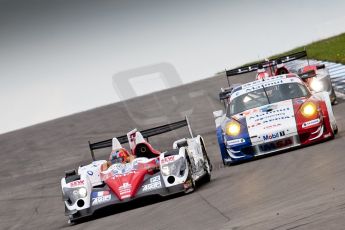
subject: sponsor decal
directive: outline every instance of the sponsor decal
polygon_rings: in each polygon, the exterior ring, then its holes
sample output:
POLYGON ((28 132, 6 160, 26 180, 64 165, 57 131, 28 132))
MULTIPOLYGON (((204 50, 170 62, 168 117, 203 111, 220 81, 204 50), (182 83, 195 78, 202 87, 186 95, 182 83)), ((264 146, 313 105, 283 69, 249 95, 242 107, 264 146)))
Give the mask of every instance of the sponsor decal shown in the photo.
POLYGON ((94 198, 108 195, 111 193, 108 191, 98 191, 96 192, 92 192, 92 198, 94 198))
POLYGON ((242 138, 238 139, 236 139, 227 141, 227 145, 235 145, 240 144, 245 142, 246 141, 242 138))
POLYGON ((282 124, 277 123, 279 124, 275 124, 264 127, 263 129, 269 129, 276 128, 282 125, 282 124))
POLYGON ((95 193, 95 197, 92 198, 92 205, 99 205, 110 201, 111 199, 111 194, 107 191, 102 191, 104 192, 99 192, 92 193, 92 195, 93 197, 95 193), (101 193, 105 195, 99 196, 98 197, 98 193, 101 193))
POLYGON ((289 139, 285 139, 274 142, 271 142, 260 145, 259 146, 260 151, 265 152, 271 151, 273 150, 282 148, 293 144, 293 142, 291 138, 287 138, 289 139))
POLYGON ((320 123, 320 119, 319 118, 305 122, 302 124, 302 128, 310 127, 310 126, 320 123))
POLYGON ((166 157, 161 160, 161 164, 164 164, 174 161, 174 159, 175 155, 170 156, 166 157))
POLYGON ((325 138, 327 138, 331 136, 331 133, 327 133, 329 134, 325 134, 324 137, 325 138))
POLYGON ((281 84, 284 83, 283 79, 276 79, 276 80, 263 83, 261 82, 257 83, 259 82, 253 82, 254 84, 250 85, 252 84, 247 84, 243 86, 242 86, 245 90, 245 92, 249 92, 259 89, 261 89, 263 85, 265 88, 268 87, 275 85, 281 84))
POLYGON ((160 176, 156 176, 151 178, 150 179, 150 183, 142 186, 142 191, 144 191, 144 192, 153 190, 158 189, 162 187, 160 176))
POLYGON ((264 141, 276 139, 280 137, 285 136, 285 132, 283 131, 279 132, 278 132, 270 134, 263 135, 263 139, 264 141))
POLYGON ((134 168, 133 169, 134 164, 126 163, 128 164, 117 163, 119 164, 115 164, 111 166, 111 171, 113 174, 114 175, 126 175, 131 173, 135 173, 134 168))
POLYGON ((121 173, 124 171, 120 170, 122 171, 119 170, 113 169, 111 171, 103 172, 101 172, 100 176, 101 180, 105 181, 109 179, 111 179, 115 180, 117 178, 127 176, 131 174, 137 174, 137 171, 133 171, 135 170, 129 172, 121 173))
POLYGON ((84 180, 78 180, 70 182, 70 186, 73 187, 81 186, 84 185, 84 180))
POLYGON ((280 76, 276 77, 272 76, 264 82, 261 82, 255 81, 242 85, 242 89, 237 93, 233 94, 235 96, 232 98, 235 98, 240 95, 245 94, 243 93, 249 92, 262 88, 262 84, 265 88, 268 87, 285 83, 294 82, 300 82, 300 80, 296 78, 286 78, 286 76, 280 76))
POLYGON ((251 125, 248 125, 247 128, 253 128, 262 124, 263 123, 258 122, 251 125))
POLYGON ((281 117, 273 118, 268 120, 264 120, 263 123, 263 124, 268 123, 275 121, 282 120, 286 120, 292 117, 288 116, 283 116, 281 117))
POLYGON ((87 174, 91 176, 93 175, 93 171, 89 170, 88 172, 87 170, 87 174))
MULTIPOLYGON (((276 109, 266 113, 267 112, 262 111, 262 113, 257 114, 250 116, 249 115, 249 120, 253 120, 254 118, 254 122, 260 121, 266 119, 264 120, 275 118, 285 117, 289 118, 289 117, 286 113, 291 109, 289 108, 282 108, 280 109, 276 109), (267 115, 268 114, 270 115, 267 115)), ((268 110, 270 108, 264 108, 268 110)))
POLYGON ((121 196, 125 194, 127 194, 131 192, 132 185, 127 182, 123 183, 119 188, 119 192, 121 196))
POLYGON ((261 112, 267 112, 268 110, 271 110, 267 113, 272 113, 272 111, 272 110, 277 110, 276 109, 278 108, 278 105, 276 104, 274 105, 269 105, 261 108, 260 111, 261 112))

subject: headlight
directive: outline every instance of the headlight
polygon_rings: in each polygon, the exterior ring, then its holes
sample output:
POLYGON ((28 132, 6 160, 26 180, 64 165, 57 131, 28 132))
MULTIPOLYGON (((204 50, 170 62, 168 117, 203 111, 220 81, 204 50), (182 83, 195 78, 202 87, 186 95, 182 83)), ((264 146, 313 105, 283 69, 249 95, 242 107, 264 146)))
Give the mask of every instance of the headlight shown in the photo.
POLYGON ((162 172, 164 176, 173 175, 177 175, 177 167, 178 169, 177 164, 180 162, 174 162, 172 163, 171 163, 162 167, 162 172))
POLYGON ((174 175, 176 176, 180 176, 180 173, 185 170, 185 160, 184 158, 180 158, 174 162, 172 162, 168 164, 162 166, 161 171, 164 176, 174 175))
POLYGON ((226 132, 227 135, 232 136, 237 136, 240 132, 240 130, 241 128, 239 123, 235 121, 230 121, 232 122, 227 123, 225 132, 226 132))
POLYGON ((87 191, 85 187, 80 187, 82 188, 79 188, 78 192, 80 197, 82 198, 86 197, 87 193, 87 191))
POLYGON ((74 199, 78 199, 79 197, 79 190, 77 189, 75 190, 73 190, 72 195, 73 193, 73 197, 74 199))
POLYGON ((309 118, 316 114, 317 110, 317 109, 316 105, 312 102, 308 102, 304 104, 301 109, 301 112, 304 117, 309 118))
POLYGON ((314 79, 313 79, 310 84, 310 88, 314 91, 319 92, 323 90, 323 83, 321 81, 314 79))
POLYGON ((166 165, 167 166, 162 166, 162 170, 161 168, 162 171, 162 173, 165 177, 166 176, 170 175, 170 168, 166 165))

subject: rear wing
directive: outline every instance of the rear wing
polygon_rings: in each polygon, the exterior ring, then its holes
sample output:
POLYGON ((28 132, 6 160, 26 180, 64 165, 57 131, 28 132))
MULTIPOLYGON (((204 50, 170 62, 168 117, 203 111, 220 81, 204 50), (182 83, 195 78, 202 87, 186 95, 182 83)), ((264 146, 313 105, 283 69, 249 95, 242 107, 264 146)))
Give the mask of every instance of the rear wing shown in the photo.
POLYGON ((269 60, 248 65, 226 71, 226 77, 230 87, 229 78, 229 77, 233 76, 247 73, 252 72, 258 70, 258 69, 261 64, 263 68, 269 68, 277 65, 277 60, 281 61, 281 63, 285 63, 289 62, 306 57, 307 57, 307 53, 306 50, 295 53, 294 53, 269 60))
MULTIPOLYGON (((144 138, 148 139, 149 137, 161 134, 168 132, 187 126, 188 128, 189 133, 193 139, 193 134, 187 115, 184 120, 179 121, 172 123, 156 127, 140 131, 140 132, 144 138)), ((112 139, 108 139, 103 141, 92 143, 89 140, 89 146, 91 153, 92 158, 95 162, 96 158, 95 160, 94 150, 110 147, 112 146, 112 139)), ((116 137, 120 143, 120 144, 127 143, 128 143, 128 140, 127 135, 121 135, 123 136, 116 137)))
POLYGON ((311 78, 316 76, 316 74, 315 70, 309 70, 309 71, 299 74, 299 77, 302 79, 306 79, 311 78))

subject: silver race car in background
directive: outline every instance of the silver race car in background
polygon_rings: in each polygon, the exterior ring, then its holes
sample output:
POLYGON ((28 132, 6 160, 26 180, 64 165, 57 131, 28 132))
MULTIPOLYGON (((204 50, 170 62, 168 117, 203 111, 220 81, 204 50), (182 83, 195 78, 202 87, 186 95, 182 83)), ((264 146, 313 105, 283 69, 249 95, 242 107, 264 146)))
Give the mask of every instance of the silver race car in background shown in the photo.
POLYGON ((311 90, 317 93, 318 92, 326 91, 329 94, 332 105, 337 104, 336 96, 331 80, 330 75, 328 70, 324 64, 320 65, 311 65, 305 66, 299 69, 298 73, 301 78, 305 80, 310 89, 311 90))

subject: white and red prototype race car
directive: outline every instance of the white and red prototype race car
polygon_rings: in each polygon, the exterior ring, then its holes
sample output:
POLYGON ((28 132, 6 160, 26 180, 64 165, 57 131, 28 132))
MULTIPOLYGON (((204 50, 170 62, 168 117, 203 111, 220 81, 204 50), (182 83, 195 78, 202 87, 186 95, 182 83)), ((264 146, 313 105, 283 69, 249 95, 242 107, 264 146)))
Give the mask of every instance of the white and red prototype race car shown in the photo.
POLYGON ((138 198, 157 195, 162 196, 183 192, 188 193, 194 191, 196 181, 205 178, 207 182, 210 180, 212 167, 207 154, 203 138, 199 135, 194 138, 186 116, 186 119, 181 121, 157 127, 142 131, 133 130, 126 135, 111 139, 95 143, 89 143, 93 160, 90 164, 83 166, 79 166, 78 170, 67 171, 61 181, 61 185, 65 210, 65 215, 69 217, 69 223, 72 223, 81 218, 92 215, 95 211, 107 206, 128 202, 138 198), (188 125, 191 138, 185 138, 175 141, 171 150, 161 152, 153 148, 145 138, 174 130, 188 125), (118 150, 123 150, 122 144, 128 142, 131 148, 130 153, 132 160, 125 162, 120 162, 111 164, 106 160, 96 160, 94 154, 94 150, 103 148, 112 147, 112 153, 118 150))
POLYGON ((286 74, 258 80, 244 84, 233 89, 227 104, 225 115, 222 110, 214 112, 217 136, 222 158, 225 165, 253 158, 258 156, 275 152, 299 146, 320 142, 334 137, 338 130, 328 93, 326 92, 312 93, 301 78, 295 74, 286 74))

